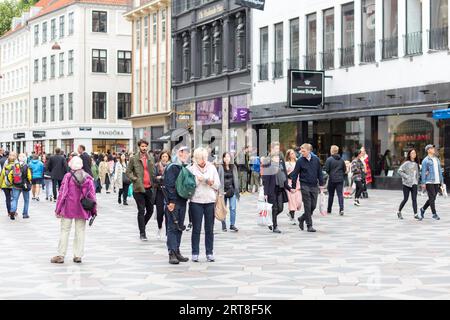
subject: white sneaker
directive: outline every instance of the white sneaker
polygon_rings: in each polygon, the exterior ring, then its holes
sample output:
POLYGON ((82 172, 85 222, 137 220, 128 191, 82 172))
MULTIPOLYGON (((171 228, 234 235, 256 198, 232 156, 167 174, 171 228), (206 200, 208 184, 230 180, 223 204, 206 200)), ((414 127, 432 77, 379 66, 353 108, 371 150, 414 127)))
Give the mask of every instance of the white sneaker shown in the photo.
POLYGON ((161 230, 163 229, 158 229, 156 236, 157 240, 161 240, 161 230))
POLYGON ((360 204, 358 200, 355 200, 354 203, 355 206, 360 206, 360 204))
POLYGON ((207 261, 210 262, 215 262, 215 259, 213 255, 207 255, 206 258, 207 256, 207 261))
POLYGON ((192 255, 192 261, 195 262, 199 262, 199 255, 192 255))

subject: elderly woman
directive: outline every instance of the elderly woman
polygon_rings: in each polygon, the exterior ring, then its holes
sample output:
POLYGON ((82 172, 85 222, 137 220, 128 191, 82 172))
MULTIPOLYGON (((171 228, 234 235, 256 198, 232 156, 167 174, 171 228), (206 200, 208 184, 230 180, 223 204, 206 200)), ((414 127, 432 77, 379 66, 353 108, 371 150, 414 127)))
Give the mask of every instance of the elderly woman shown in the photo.
POLYGON ((85 230, 86 220, 97 215, 96 203, 91 211, 85 210, 81 204, 80 199, 87 198, 96 202, 96 196, 93 178, 82 169, 83 163, 80 157, 76 156, 72 158, 69 164, 71 171, 64 176, 59 195, 57 200, 55 213, 57 217, 61 219, 61 231, 58 251, 58 255, 51 259, 51 263, 64 263, 64 259, 67 251, 69 237, 73 221, 75 224, 75 234, 73 247, 74 256, 73 261, 76 263, 81 263, 84 252, 85 230))
POLYGON ((192 219, 193 229, 191 238, 192 244, 192 261, 199 262, 199 251, 200 235, 203 217, 205 218, 205 237, 206 257, 208 262, 214 262, 215 260, 213 253, 214 232, 213 234, 215 215, 214 210, 218 192, 220 185, 220 179, 216 168, 212 163, 207 161, 208 157, 208 151, 204 148, 197 148, 194 152, 194 164, 188 168, 196 178, 196 182, 197 186, 194 194, 190 201, 190 206, 192 214, 192 219))

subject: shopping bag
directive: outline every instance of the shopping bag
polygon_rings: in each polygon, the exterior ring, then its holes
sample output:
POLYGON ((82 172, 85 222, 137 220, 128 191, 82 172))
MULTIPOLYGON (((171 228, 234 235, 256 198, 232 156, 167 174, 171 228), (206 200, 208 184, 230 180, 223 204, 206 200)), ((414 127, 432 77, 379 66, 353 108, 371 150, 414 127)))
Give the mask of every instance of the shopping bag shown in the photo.
POLYGON ((448 196, 446 184, 442 184, 441 189, 443 197, 447 198, 448 196))
POLYGON ((228 210, 225 204, 224 197, 224 195, 218 192, 217 195, 215 206, 215 218, 220 221, 225 221, 228 213, 228 210))
POLYGON ((130 184, 129 186, 128 193, 128 197, 132 197, 133 195, 133 184, 130 184))
POLYGON ((325 195, 323 191, 321 191, 319 195, 319 210, 321 215, 326 216, 327 216, 328 212, 327 211, 327 205, 326 200, 327 200, 325 195))
POLYGON ((273 225, 272 220, 272 204, 269 203, 265 201, 261 207, 262 211, 261 209, 258 214, 258 219, 257 221, 258 225, 265 226, 271 226, 273 225))

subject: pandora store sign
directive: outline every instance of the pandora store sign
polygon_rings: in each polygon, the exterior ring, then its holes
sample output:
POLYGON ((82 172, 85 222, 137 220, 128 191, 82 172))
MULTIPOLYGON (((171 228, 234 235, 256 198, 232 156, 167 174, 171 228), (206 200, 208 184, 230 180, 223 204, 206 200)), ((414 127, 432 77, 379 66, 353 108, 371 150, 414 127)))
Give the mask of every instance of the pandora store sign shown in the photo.
POLYGON ((112 130, 99 130, 99 135, 102 136, 124 136, 124 132, 123 130, 119 130, 116 129, 112 130))

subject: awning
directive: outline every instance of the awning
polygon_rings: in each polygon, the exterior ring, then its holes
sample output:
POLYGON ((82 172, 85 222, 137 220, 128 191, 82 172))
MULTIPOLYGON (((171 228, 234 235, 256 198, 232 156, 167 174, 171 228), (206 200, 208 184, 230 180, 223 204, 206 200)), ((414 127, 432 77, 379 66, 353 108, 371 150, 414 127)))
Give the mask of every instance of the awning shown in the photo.
POLYGON ((165 133, 160 137, 156 140, 160 141, 164 141, 167 142, 172 141, 176 141, 181 137, 190 134, 189 130, 185 128, 179 128, 175 129, 171 129, 165 133))
POLYGON ((433 113, 433 118, 437 120, 446 119, 450 119, 450 108, 446 109, 438 110, 434 110, 433 113))

